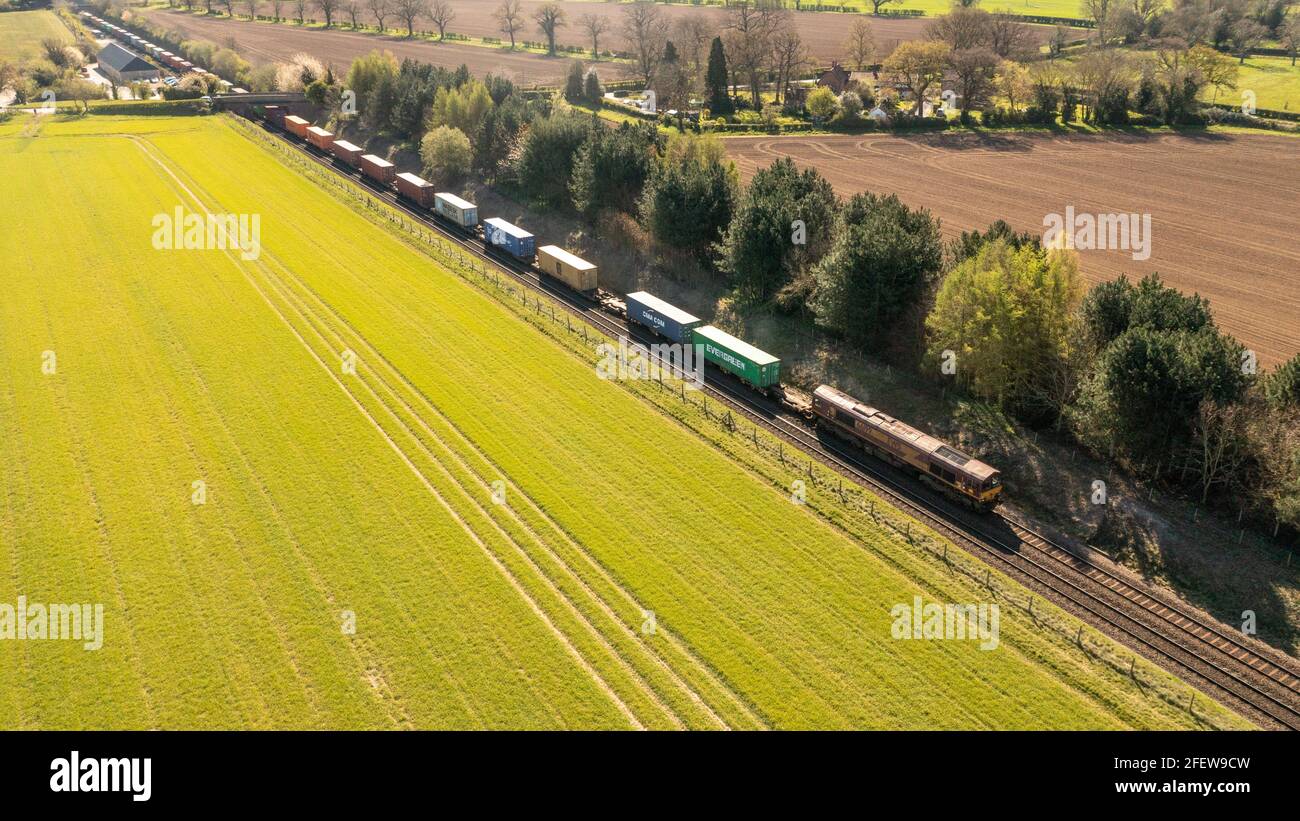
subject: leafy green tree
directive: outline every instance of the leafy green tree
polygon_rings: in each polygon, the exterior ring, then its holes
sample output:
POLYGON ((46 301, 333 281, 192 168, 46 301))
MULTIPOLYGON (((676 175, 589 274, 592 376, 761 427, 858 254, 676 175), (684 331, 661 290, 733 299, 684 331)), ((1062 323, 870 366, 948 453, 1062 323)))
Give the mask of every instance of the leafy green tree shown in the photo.
POLYGON ((479 134, 483 121, 494 105, 492 98, 486 86, 480 81, 472 80, 457 87, 446 87, 438 90, 430 110, 429 121, 431 126, 448 126, 459 130, 465 135, 475 137, 479 134))
POLYGON ((1162 331, 1194 332, 1214 326, 1207 300, 1197 295, 1188 296, 1164 285, 1155 273, 1144 278, 1135 286, 1125 277, 1095 286, 1088 294, 1081 307, 1084 334, 1098 352, 1130 328, 1145 328, 1162 331))
POLYGON ((469 174, 472 165, 473 155, 469 139, 466 134, 457 128, 441 124, 426 133, 420 143, 420 155, 424 171, 432 183, 443 185, 458 182, 469 174))
POLYGON ((1300 353, 1269 373, 1262 381, 1262 386, 1264 394, 1270 403, 1276 407, 1288 407, 1300 409, 1300 353))
POLYGON ((812 116, 820 122, 826 122, 838 111, 839 105, 837 97, 831 89, 823 86, 816 89, 808 95, 805 105, 812 116))
POLYGON ((1250 380, 1241 367, 1241 344, 1209 327, 1194 332, 1162 330, 1136 325, 1120 335, 1102 351, 1081 388, 1073 415, 1079 437, 1099 450, 1111 450, 1134 465, 1169 465, 1185 452, 1204 401, 1223 406, 1241 401, 1250 380))
POLYGON ((574 59, 570 64, 566 79, 564 94, 565 99, 571 102, 579 102, 584 96, 584 68, 582 62, 574 59))
POLYGON ((729 114, 734 110, 727 90, 728 72, 726 54, 720 37, 715 37, 712 42, 706 70, 706 84, 709 101, 709 109, 714 116, 729 114))
POLYGON ((672 138, 648 183, 641 201, 641 214, 643 222, 657 242, 695 254, 701 261, 705 261, 712 246, 721 238, 733 215, 738 189, 738 183, 734 165, 727 161, 717 138, 680 134, 672 138))
POLYGON ((745 299, 762 300, 770 298, 817 262, 829 246, 837 203, 831 184, 813 169, 799 171, 790 158, 780 158, 767 168, 758 171, 741 197, 733 218, 719 247, 719 268, 730 276, 740 295, 745 299))
POLYGON ((583 95, 587 102, 597 105, 601 103, 604 95, 604 91, 602 87, 596 71, 593 67, 586 74, 583 95))
POLYGON ((484 117, 479 134, 472 142, 474 153, 474 167, 490 178, 507 183, 514 181, 510 177, 511 167, 509 160, 519 146, 521 133, 531 121, 544 117, 546 113, 546 103, 539 101, 529 101, 512 93, 497 101, 484 117))
POLYGON ((570 184, 574 207, 591 219, 606 208, 632 213, 651 171, 657 140, 657 129, 650 123, 633 125, 625 122, 613 130, 598 126, 592 129, 575 156, 570 184))
POLYGON ((812 307, 820 323, 860 345, 875 344, 888 334, 905 311, 916 305, 940 271, 942 251, 938 222, 926 210, 910 210, 895 196, 881 197, 867 192, 853 196, 838 215, 831 248, 813 270, 816 289, 812 307))
POLYGON ((572 175, 575 157, 594 125, 589 117, 569 111, 565 112, 553 112, 550 116, 534 121, 528 129, 517 167, 518 181, 528 196, 540 205, 561 206, 569 201, 568 184, 572 175))
POLYGON ((1083 293, 1074 254, 1048 251, 1030 244, 1017 248, 1005 238, 998 238, 982 246, 974 256, 963 261, 945 277, 926 323, 929 333, 928 355, 938 372, 945 363, 953 366, 952 377, 978 396, 997 402, 1015 413, 1036 419, 1058 412, 1070 394, 1069 366, 1071 355, 1073 317, 1083 293))
POLYGON ((963 232, 950 248, 951 268, 974 255, 985 245, 999 239, 1003 240, 1016 250, 1029 246, 1041 248, 1041 237, 1031 232, 1016 233, 1006 221, 999 219, 994 222, 982 233, 977 230, 969 232, 963 232))

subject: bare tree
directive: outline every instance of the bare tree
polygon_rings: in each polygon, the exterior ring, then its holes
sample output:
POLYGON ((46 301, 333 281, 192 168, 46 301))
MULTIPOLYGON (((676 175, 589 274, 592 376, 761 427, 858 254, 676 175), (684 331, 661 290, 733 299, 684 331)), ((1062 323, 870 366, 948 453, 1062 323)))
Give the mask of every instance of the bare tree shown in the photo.
POLYGON ((846 55, 851 65, 860 71, 875 60, 875 46, 873 32, 869 22, 858 18, 850 28, 848 36, 843 44, 846 55))
POLYGON ((226 10, 226 14, 233 20, 235 16, 234 5, 234 0, 222 0, 222 4, 226 10))
POLYGON ((359 16, 362 9, 359 0, 343 0, 342 5, 342 10, 348 15, 351 28, 356 31, 359 27, 359 16))
POLYGON ((810 62, 810 55, 795 26, 787 26, 779 29, 771 39, 771 68, 776 80, 776 102, 783 102, 786 87, 810 62))
POLYGON ((950 52, 948 66, 952 73, 957 92, 961 97, 961 111, 964 118, 971 108, 981 107, 987 102, 999 60, 998 56, 985 46, 978 46, 973 48, 950 52))
POLYGON ((1029 28, 1020 22, 1016 16, 1006 13, 993 14, 989 24, 989 48, 1002 59, 1017 59, 1037 49, 1032 43, 1029 28))
POLYGON ((599 56, 599 42, 602 35, 609 29, 610 23, 609 18, 591 13, 582 15, 579 19, 579 26, 587 33, 592 45, 592 55, 593 59, 599 56))
POLYGON ((958 51, 990 45, 992 15, 980 8, 955 6, 949 13, 936 18, 925 26, 925 34, 928 39, 946 42, 953 51, 958 51))
POLYGON ((414 23, 419 17, 427 15, 428 9, 428 0, 394 0, 394 12, 406 25, 408 38, 414 36, 414 23))
POLYGON ((294 0, 293 5, 295 10, 297 22, 301 25, 305 23, 305 17, 308 0, 294 0))
POLYGON ((1293 14, 1279 29, 1279 39, 1291 60, 1292 67, 1296 66, 1297 54, 1300 49, 1300 14, 1293 14))
POLYGON ((258 4, 258 0, 245 0, 245 4, 247 11, 248 20, 254 20, 256 16, 258 4))
POLYGON ((512 50, 516 47, 516 34, 523 26, 523 17, 519 0, 502 0, 501 5, 495 10, 493 15, 499 26, 499 30, 509 36, 512 50))
POLYGON ((729 15, 725 28, 730 47, 727 51, 730 64, 734 71, 744 78, 749 87, 752 105, 757 110, 761 109, 761 83, 763 71, 768 62, 772 38, 778 29, 790 24, 790 14, 770 0, 741 0, 728 8, 729 15))
POLYGON ((375 19, 379 30, 382 33, 385 29, 384 20, 392 14, 391 0, 366 0, 366 7, 375 19))
POLYGON ((1112 0, 1081 0, 1080 7, 1081 13, 1085 18, 1094 21, 1097 42, 1103 46, 1110 40, 1109 23, 1112 16, 1113 4, 1112 0))
POLYGON ((1201 503, 1208 501, 1211 490, 1218 485, 1233 490, 1249 457, 1247 434, 1248 413, 1242 405, 1222 405, 1206 399, 1199 408, 1194 424, 1193 438, 1187 452, 1187 467, 1196 471, 1202 492, 1201 503))
POLYGON ((445 40, 447 26, 455 19, 455 12, 449 0, 432 0, 429 5, 428 17, 438 29, 440 42, 445 40))
POLYGON ((701 13, 679 16, 674 25, 673 40, 676 44, 689 76, 693 87, 697 85, 705 70, 710 43, 718 28, 716 19, 712 15, 701 13))
POLYGON ((1254 20, 1243 18, 1231 26, 1228 37, 1234 55, 1238 57, 1240 64, 1243 64, 1250 51, 1257 46, 1268 36, 1268 30, 1258 22, 1254 20))
POLYGON ((534 15, 534 19, 542 33, 547 37, 548 49, 548 54, 552 56, 556 55, 556 45, 555 41, 557 29, 566 25, 564 11, 557 3, 549 2, 540 6, 534 15))
POLYGON ((271 0, 274 20, 277 22, 282 19, 282 10, 283 0, 271 0))
POLYGON ((313 4, 320 10, 325 19, 325 28, 331 28, 333 23, 333 15, 339 8, 340 0, 312 0, 313 4))
POLYGON ((636 61, 638 73, 647 87, 652 86, 656 73, 657 67, 667 40, 668 23, 657 6, 650 0, 638 0, 623 7, 622 33, 636 61))

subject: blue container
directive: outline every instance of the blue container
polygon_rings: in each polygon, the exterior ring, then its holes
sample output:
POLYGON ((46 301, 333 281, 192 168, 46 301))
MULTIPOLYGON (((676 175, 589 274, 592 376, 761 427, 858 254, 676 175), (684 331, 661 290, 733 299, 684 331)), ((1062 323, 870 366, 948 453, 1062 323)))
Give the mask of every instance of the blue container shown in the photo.
POLYGON ((646 292, 635 292, 625 296, 628 321, 650 329, 657 334, 677 343, 692 343, 693 329, 703 324, 702 320, 646 292))
POLYGON ((505 251, 518 259, 531 260, 535 255, 535 240, 533 235, 499 218, 494 217, 483 220, 484 238, 488 244, 505 251))

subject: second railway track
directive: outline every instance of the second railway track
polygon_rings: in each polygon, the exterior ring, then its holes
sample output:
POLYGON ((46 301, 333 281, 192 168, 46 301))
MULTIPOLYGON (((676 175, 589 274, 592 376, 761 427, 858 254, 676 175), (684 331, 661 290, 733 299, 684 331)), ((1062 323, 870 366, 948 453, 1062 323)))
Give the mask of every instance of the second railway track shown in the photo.
MULTIPOLYGON (((1101 564, 1001 514, 979 516, 924 488, 893 468, 815 430, 774 401, 746 389, 730 377, 710 368, 703 391, 759 426, 897 506, 989 564, 994 565, 1157 664, 1177 674, 1266 727, 1300 730, 1300 665, 1294 659, 1250 641, 1208 617, 1126 579, 1101 564)), ((478 241, 312 149, 281 131, 264 130, 321 167, 355 184, 468 253, 560 303, 562 307, 611 338, 624 337, 650 355, 648 336, 603 311, 596 300, 540 277, 533 268, 485 249, 478 241)))

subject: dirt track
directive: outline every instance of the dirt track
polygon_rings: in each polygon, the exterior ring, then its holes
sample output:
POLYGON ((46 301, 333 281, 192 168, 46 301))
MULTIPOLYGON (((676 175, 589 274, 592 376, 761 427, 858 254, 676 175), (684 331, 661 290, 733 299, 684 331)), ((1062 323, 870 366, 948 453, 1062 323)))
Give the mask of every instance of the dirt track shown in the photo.
MULTIPOLYGON (((460 45, 352 32, 345 30, 323 31, 292 26, 215 17, 201 17, 185 13, 154 10, 147 16, 167 28, 182 32, 186 37, 204 39, 223 44, 233 37, 238 51, 253 63, 274 62, 300 52, 310 53, 343 73, 354 59, 376 49, 390 50, 398 59, 410 58, 450 68, 465 64, 473 75, 481 77, 489 73, 507 77, 521 85, 555 85, 563 82, 571 60, 476 46, 460 45)), ((630 73, 631 67, 625 64, 601 63, 601 79, 613 79, 630 73)))
MULTIPOLYGON (((803 12, 793 14, 801 35, 815 58, 822 63, 844 59, 843 43, 852 24, 860 15, 803 12)), ((557 43, 589 48, 589 39, 578 21, 583 15, 590 14, 606 18, 610 25, 601 40, 601 50, 625 48, 625 41, 620 33, 623 17, 623 5, 618 3, 577 2, 560 0, 559 4, 566 13, 565 25, 557 33, 557 43)), ((452 0, 456 16, 447 28, 449 32, 477 37, 489 36, 505 38, 493 16, 493 11, 501 4, 496 0, 452 0)), ((901 41, 919 38, 929 18, 912 19, 869 16, 878 53, 883 57, 901 41)), ((682 5, 661 5, 660 11, 672 22, 690 16, 703 16, 715 23, 710 32, 720 33, 725 12, 719 7, 694 7, 682 5)), ((516 35, 518 40, 540 41, 544 39, 532 17, 543 0, 522 0, 521 5, 525 24, 516 35)), ((1051 26, 1029 26, 1033 40, 1039 44, 1047 42, 1054 30, 1051 26)), ((374 25, 374 17, 367 11, 359 15, 359 23, 374 25)), ((263 1, 258 11, 260 15, 272 16, 271 3, 263 1)), ((417 30, 434 30, 434 26, 425 18, 416 23, 417 30)), ((395 16, 384 19, 386 27, 392 29, 402 26, 395 16)), ((346 31, 347 17, 341 14, 335 19, 341 30, 346 31)), ((319 12, 311 8, 306 19, 324 20, 319 12)), ((281 9, 281 15, 291 16, 295 13, 287 2, 281 9)), ((168 27, 182 28, 181 24, 170 21, 179 14, 168 15, 168 27)), ((187 19, 211 23, 216 19, 199 18, 186 14, 187 19)), ((246 13, 246 7, 241 3, 236 8, 240 14, 246 13)))
POLYGON ((942 220, 946 237, 1004 218, 1017 229, 1042 233, 1045 215, 1074 206, 1077 213, 1150 213, 1152 222, 1150 260, 1136 262, 1128 251, 1080 251, 1081 268, 1089 282, 1158 271, 1168 284, 1209 297, 1219 325, 1258 352, 1261 363, 1273 364, 1300 352, 1300 211, 1300 140, 1268 135, 1244 135, 1059 137, 1055 136, 939 134, 903 138, 883 135, 728 139, 728 150, 746 179, 779 156, 791 156, 801 165, 815 165, 843 196, 866 190, 897 194, 910 205, 926 207, 942 220))

